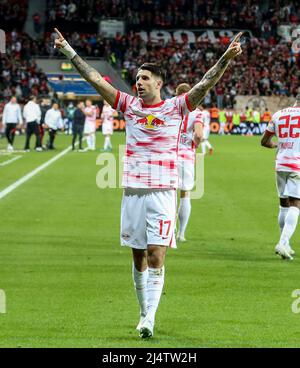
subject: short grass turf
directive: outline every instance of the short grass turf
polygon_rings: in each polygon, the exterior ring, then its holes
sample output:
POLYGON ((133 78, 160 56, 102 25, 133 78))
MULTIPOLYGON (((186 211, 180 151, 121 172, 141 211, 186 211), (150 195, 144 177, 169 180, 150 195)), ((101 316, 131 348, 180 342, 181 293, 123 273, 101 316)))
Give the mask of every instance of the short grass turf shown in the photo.
MULTIPOLYGON (((211 136, 211 141, 215 147, 214 155, 205 157, 205 193, 202 199, 192 201, 192 213, 186 236, 189 241, 178 245, 178 249, 168 251, 166 262, 166 275, 164 291, 158 311, 154 339, 141 341, 135 328, 138 321, 138 307, 132 283, 130 250, 119 246, 120 205, 122 189, 99 189, 96 185, 96 176, 100 168, 95 162, 99 152, 70 152, 4 198, 0 200, 0 288, 6 292, 7 312, 0 315, 0 347, 284 347, 300 347, 299 321, 300 315, 292 312, 292 291, 300 288, 300 263, 297 255, 293 262, 282 261, 273 254, 279 233, 277 222, 278 206, 274 178, 274 151, 260 148, 259 137, 211 136)), ((7 166, 0 167, 0 191, 68 146, 71 138, 61 134, 57 138, 57 152, 31 152, 7 166)), ((118 157, 118 145, 124 143, 124 133, 113 135, 114 155, 118 157)), ((300 256, 298 229, 291 243, 300 256)), ((25 137, 17 137, 15 148, 22 148, 25 137)), ((103 142, 102 136, 98 135, 98 150, 103 142)), ((0 142, 0 150, 7 146, 3 138, 0 142)), ((14 156, 0 155, 2 162, 14 156)))

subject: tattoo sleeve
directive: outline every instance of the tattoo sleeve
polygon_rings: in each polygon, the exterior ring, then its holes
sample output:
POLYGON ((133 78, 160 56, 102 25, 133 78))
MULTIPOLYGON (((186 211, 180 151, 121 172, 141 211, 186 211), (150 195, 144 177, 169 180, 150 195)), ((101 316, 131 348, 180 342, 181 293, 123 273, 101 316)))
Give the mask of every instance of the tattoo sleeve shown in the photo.
POLYGON ((195 108, 199 105, 207 93, 220 79, 227 68, 230 62, 223 55, 215 65, 203 76, 202 80, 191 89, 188 93, 188 99, 191 106, 195 108))
POLYGON ((71 61, 82 77, 95 88, 104 99, 113 106, 117 94, 117 90, 107 82, 105 81, 97 70, 92 67, 77 54, 71 61))

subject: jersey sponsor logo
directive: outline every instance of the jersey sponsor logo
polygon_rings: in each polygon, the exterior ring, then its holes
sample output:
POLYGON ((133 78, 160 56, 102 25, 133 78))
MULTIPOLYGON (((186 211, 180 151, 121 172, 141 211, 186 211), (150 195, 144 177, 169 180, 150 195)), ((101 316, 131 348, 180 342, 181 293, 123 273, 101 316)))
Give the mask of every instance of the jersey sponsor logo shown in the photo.
POLYGON ((130 237, 131 236, 125 233, 120 236, 125 240, 129 240, 130 237))
POLYGON ((166 124, 165 122, 159 119, 153 115, 149 115, 141 119, 138 119, 137 122, 138 123, 144 126, 148 129, 153 129, 157 127, 165 126, 166 124))

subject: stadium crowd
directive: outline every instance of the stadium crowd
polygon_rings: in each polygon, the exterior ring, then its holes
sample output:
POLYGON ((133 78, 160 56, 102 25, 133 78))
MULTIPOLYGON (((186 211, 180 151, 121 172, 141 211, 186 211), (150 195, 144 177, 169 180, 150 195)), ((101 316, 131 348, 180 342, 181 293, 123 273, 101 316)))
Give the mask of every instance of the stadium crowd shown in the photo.
POLYGON ((299 3, 295 0, 277 1, 269 1, 261 2, 257 0, 249 0, 242 2, 235 0, 216 1, 210 0, 165 0, 163 1, 157 0, 72 0, 68 1, 64 0, 48 0, 47 21, 51 26, 55 23, 62 21, 65 23, 95 23, 104 18, 125 18, 129 29, 134 30, 160 28, 176 28, 179 26, 185 28, 245 28, 250 29, 259 33, 262 29, 275 35, 276 29, 278 22, 297 22, 300 18, 300 10, 299 3))
MULTIPOLYGON (((135 76, 139 65, 146 61, 161 63, 167 72, 167 78, 163 93, 164 97, 174 96, 176 86, 184 81, 192 84, 215 63, 230 41, 226 34, 215 41, 208 38, 202 38, 194 43, 189 43, 183 38, 183 42, 179 43, 172 39, 166 42, 162 40, 157 42, 149 37, 146 42, 138 32, 133 31, 131 13, 143 17, 150 13, 156 20, 152 22, 152 26, 173 26, 178 23, 183 27, 191 27, 184 23, 190 18, 188 9, 193 9, 193 25, 198 27, 201 19, 208 19, 207 14, 211 14, 213 21, 212 27, 240 27, 254 30, 253 37, 245 40, 247 44, 243 54, 235 64, 224 76, 219 84, 206 96, 205 103, 210 106, 214 103, 220 108, 234 108, 235 95, 281 95, 290 96, 299 92, 299 77, 300 57, 292 52, 290 43, 281 43, 277 31, 277 26, 283 21, 296 22, 300 19, 300 7, 297 1, 271 1, 267 7, 255 0, 242 3, 235 1, 218 2, 199 0, 189 1, 183 0, 162 2, 154 0, 133 1, 115 0, 108 7, 108 1, 102 0, 94 1, 57 0, 48 2, 47 9, 48 22, 60 19, 67 21, 89 21, 89 12, 104 17, 126 16, 129 30, 125 36, 118 35, 113 39, 107 39, 98 33, 84 34, 76 32, 65 33, 67 39, 80 55, 87 57, 103 57, 121 70, 123 78, 127 80, 135 93, 135 76), (158 23, 158 15, 165 18, 170 11, 172 15, 169 22, 158 23), (175 17, 177 13, 184 14, 183 23, 175 17), (83 7, 88 7, 91 11, 82 12, 83 7), (87 14, 85 19, 81 14, 87 14), (144 12, 139 11, 143 8, 144 12)), ((0 54, 0 101, 6 101, 15 94, 22 103, 31 95, 39 96, 49 95, 53 98, 53 93, 47 83, 46 76, 38 68, 34 60, 36 56, 58 57, 58 52, 53 48, 54 32, 45 32, 43 38, 33 40, 25 33, 15 29, 11 32, 7 32, 7 47, 6 54, 0 54)), ((0 6, 1 14, 5 14, 13 20, 20 8, 17 2, 6 2, 5 8, 0 6)), ((24 13, 26 15, 27 1, 23 0, 24 13)), ((138 23, 140 30, 143 26, 145 19, 138 23)))
POLYGON ((9 31, 15 28, 20 31, 23 29, 26 20, 28 7, 28 0, 13 0, 5 1, 5 0, 0 2, 0 9, 1 29, 6 30, 4 31, 9 31))

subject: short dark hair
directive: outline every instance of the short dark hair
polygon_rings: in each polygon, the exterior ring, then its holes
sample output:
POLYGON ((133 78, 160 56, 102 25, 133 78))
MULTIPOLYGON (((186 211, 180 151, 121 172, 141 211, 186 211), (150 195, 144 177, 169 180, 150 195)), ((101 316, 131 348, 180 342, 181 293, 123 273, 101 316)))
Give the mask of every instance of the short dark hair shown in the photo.
POLYGON ((160 78, 161 78, 164 82, 166 77, 165 72, 162 67, 158 64, 154 63, 149 63, 149 62, 141 65, 138 69, 138 71, 141 70, 147 70, 149 71, 156 76, 160 78))

